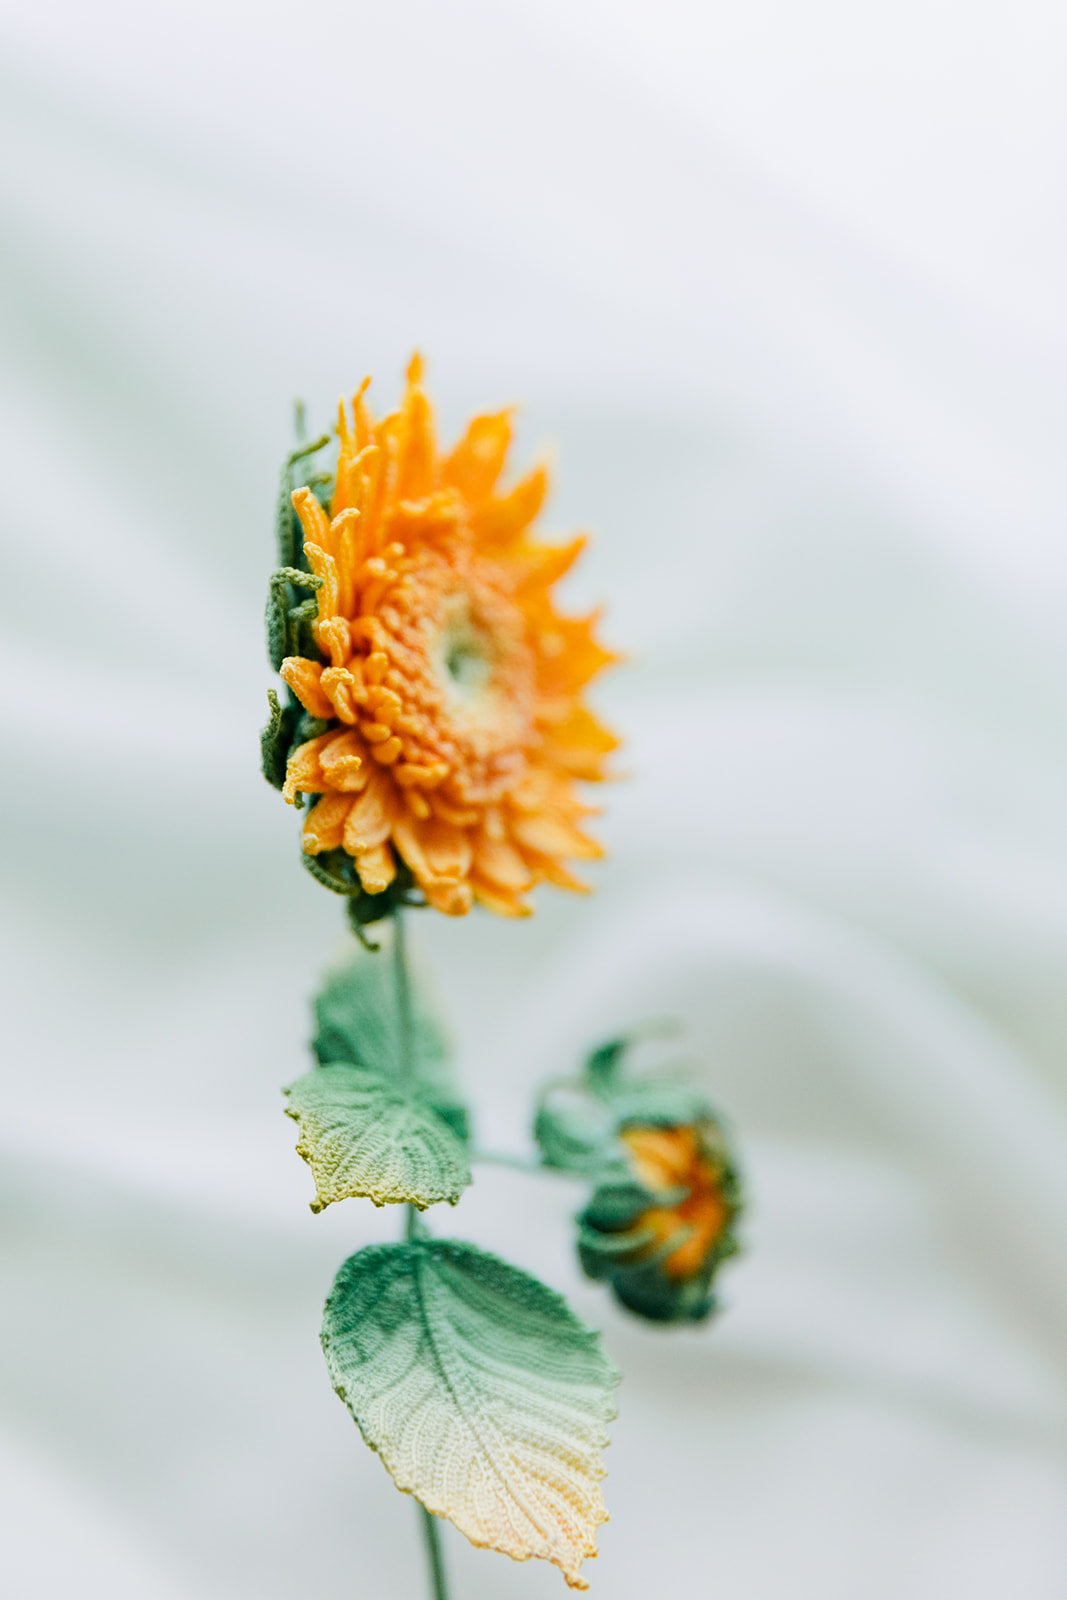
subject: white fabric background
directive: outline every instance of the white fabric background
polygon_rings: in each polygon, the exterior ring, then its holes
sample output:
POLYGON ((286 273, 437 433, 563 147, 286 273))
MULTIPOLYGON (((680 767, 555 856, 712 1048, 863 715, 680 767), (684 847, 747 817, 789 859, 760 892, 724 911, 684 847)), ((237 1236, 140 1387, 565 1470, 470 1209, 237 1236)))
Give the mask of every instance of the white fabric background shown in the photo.
MULTIPOLYGON (((320 419, 369 370, 384 407, 418 343, 450 432, 472 408, 522 400, 522 452, 550 438, 558 454, 550 526, 599 532, 570 597, 610 602, 608 634, 633 654, 600 697, 628 738, 629 782, 606 795, 609 859, 590 902, 546 895, 530 924, 423 922, 487 1141, 521 1149, 530 1087, 616 1024, 675 1013, 703 1081, 739 1127, 752 1194, 748 1258, 728 1273, 728 1312, 711 1329, 660 1335, 620 1316, 573 1268, 566 1225, 576 1191, 488 1172, 449 1221, 539 1271, 600 1327, 626 1375, 606 1486, 613 1517, 589 1577, 612 1600, 682 1593, 793 1600, 1061 1600, 1067 1590, 1064 1335, 1067 1318, 1067 579, 1064 11, 1047 0, 689 3, 685 0, 395 0, 392 5, 58 0, 2 16, 3 661, 5 1019, 0 1507, 5 1593, 19 1600, 244 1600, 423 1593, 414 1518, 329 1392, 315 1340, 322 1297, 341 1257, 395 1222, 351 1204, 316 1218, 277 1089, 303 1068, 307 993, 340 935, 338 906, 298 869, 294 818, 257 775, 265 686, 261 617, 275 477, 297 393, 320 419)), ((559 1575, 472 1551, 447 1537, 456 1600, 561 1594, 559 1575)))

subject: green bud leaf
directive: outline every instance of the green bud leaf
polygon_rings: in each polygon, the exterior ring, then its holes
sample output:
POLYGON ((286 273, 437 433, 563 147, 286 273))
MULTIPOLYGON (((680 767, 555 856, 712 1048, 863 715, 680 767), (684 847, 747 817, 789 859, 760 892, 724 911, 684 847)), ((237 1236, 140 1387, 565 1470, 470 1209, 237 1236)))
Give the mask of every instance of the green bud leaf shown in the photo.
POLYGON ((415 1495, 429 1510, 447 1518, 476 1546, 498 1550, 520 1561, 535 1557, 555 1563, 571 1587, 587 1587, 579 1575, 582 1559, 595 1554, 596 1531, 606 1517, 600 1486, 608 1423, 615 1414, 613 1391, 618 1376, 593 1333, 574 1316, 561 1297, 529 1275, 465 1243, 417 1238, 405 1244, 367 1247, 343 1264, 326 1303, 321 1339, 332 1383, 400 1489, 415 1495))
POLYGON ((534 1137, 546 1166, 559 1170, 583 1173, 595 1173, 610 1159, 616 1136, 616 1120, 609 1107, 571 1085, 551 1085, 541 1096, 535 1112, 534 1137))
POLYGON ((622 1081, 612 1095, 610 1104, 618 1126, 623 1127, 632 1124, 665 1127, 702 1121, 712 1113, 705 1096, 687 1082, 665 1076, 650 1076, 622 1081))
POLYGON ((301 1134, 296 1150, 311 1166, 317 1193, 311 1209, 317 1213, 335 1201, 356 1197, 368 1197, 377 1205, 410 1201, 421 1209, 444 1200, 455 1204, 472 1179, 463 1141, 438 1113, 420 1085, 404 1086, 373 1068, 350 1062, 323 1065, 304 1075, 284 1091, 289 1098, 286 1112, 298 1122, 301 1134))
POLYGON ((628 1076, 624 1070, 625 1055, 644 1034, 637 1032, 611 1040, 589 1053, 579 1077, 548 1084, 541 1093, 535 1110, 534 1137, 547 1167, 595 1176, 619 1161, 621 1154, 617 1136, 630 1124, 668 1127, 698 1122, 713 1114, 703 1094, 679 1077, 664 1075, 628 1076))
POLYGON ((632 1042, 630 1036, 626 1035, 608 1041, 594 1049, 586 1058, 584 1076, 589 1086, 597 1090, 609 1090, 614 1082, 623 1057, 632 1042))

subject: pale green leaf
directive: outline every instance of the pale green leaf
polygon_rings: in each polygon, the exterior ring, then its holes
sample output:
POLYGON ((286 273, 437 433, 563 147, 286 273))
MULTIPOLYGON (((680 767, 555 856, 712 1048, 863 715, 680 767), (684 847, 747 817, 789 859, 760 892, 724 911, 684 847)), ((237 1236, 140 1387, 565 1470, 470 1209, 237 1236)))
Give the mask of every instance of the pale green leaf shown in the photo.
POLYGON ((468 1157, 461 1139, 435 1108, 431 1098, 417 1083, 407 1086, 377 1070, 349 1061, 315 1068, 287 1088, 287 1113, 297 1121, 301 1132, 296 1151, 310 1164, 318 1195, 311 1208, 318 1212, 332 1202, 353 1197, 369 1197, 376 1205, 408 1201, 422 1208, 444 1200, 454 1204, 471 1181, 468 1157))
MULTIPOLYGON (((313 1050, 322 1065, 348 1061, 390 1076, 404 1075, 392 954, 393 929, 386 925, 374 931, 383 948, 374 953, 356 948, 348 959, 329 973, 314 1002, 316 1027, 313 1050)), ((415 965, 411 992, 412 1019, 411 1068, 436 1109, 462 1139, 468 1138, 467 1114, 451 1083, 451 1054, 445 1030, 429 997, 429 985, 415 965)))
POLYGON ((585 1588, 579 1569, 584 1558, 596 1554, 596 1531, 606 1517, 600 1485, 617 1373, 599 1346, 598 1337, 577 1319, 559 1295, 518 1269, 465 1243, 417 1238, 405 1244, 367 1247, 343 1264, 326 1304, 322 1340, 332 1383, 352 1412, 367 1443, 379 1453, 399 1488, 415 1495, 428 1509, 448 1518, 477 1546, 495 1549, 521 1561, 536 1556, 557 1564, 572 1587, 585 1588))

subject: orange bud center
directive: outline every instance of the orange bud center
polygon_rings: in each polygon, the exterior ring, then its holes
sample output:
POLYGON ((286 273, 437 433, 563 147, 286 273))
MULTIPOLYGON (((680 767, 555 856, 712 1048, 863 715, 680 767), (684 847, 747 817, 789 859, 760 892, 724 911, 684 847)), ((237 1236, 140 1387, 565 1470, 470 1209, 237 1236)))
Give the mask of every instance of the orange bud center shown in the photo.
POLYGON ((641 1215, 640 1225, 653 1233, 653 1249, 665 1245, 681 1231, 689 1235, 663 1260, 663 1270, 670 1279, 683 1280, 698 1273, 727 1223, 728 1213, 717 1170, 705 1155, 699 1129, 692 1126, 648 1127, 625 1129, 621 1136, 638 1177, 652 1192, 684 1188, 689 1192, 677 1205, 652 1207, 641 1215))

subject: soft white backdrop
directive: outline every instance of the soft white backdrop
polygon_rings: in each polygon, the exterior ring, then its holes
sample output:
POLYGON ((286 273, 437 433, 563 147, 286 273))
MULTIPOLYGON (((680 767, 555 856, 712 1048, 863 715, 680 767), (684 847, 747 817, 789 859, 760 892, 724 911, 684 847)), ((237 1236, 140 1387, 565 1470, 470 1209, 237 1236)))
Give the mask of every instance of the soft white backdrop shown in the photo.
MULTIPOLYGON (((351 1204, 316 1219, 277 1090, 304 1062, 305 996, 340 935, 337 905, 298 869, 294 820, 255 770, 265 691, 261 614, 275 477, 297 393, 318 421, 369 370, 386 405, 417 342, 450 431, 472 408, 522 400, 521 451, 552 442, 558 470, 548 524, 599 533, 570 596, 610 602, 609 634, 632 654, 600 699, 627 736, 629 781, 607 795, 608 860, 591 902, 546 896, 530 924, 424 924, 487 1141, 521 1149, 530 1087, 616 1024, 674 1012, 703 1081, 739 1127, 752 1194, 748 1257, 725 1280, 729 1311, 711 1329, 660 1335, 622 1317, 573 1268, 565 1226, 578 1192, 490 1172, 449 1222, 539 1271, 599 1327, 626 1375, 606 1486, 613 1517, 589 1577, 610 1600, 685 1593, 790 1600, 1061 1600, 1067 1589, 1067 1272, 1067 566, 1064 11, 1050 2, 693 0, 395 0, 392 5, 60 0, 0 16, 4 526, 4 1077, 0 1556, 11 1600, 267 1600, 422 1593, 414 1518, 331 1395, 315 1342, 321 1300, 342 1255, 394 1223, 351 1204)), ((558 1574, 479 1553, 447 1538, 457 1600, 561 1594, 558 1574)))

